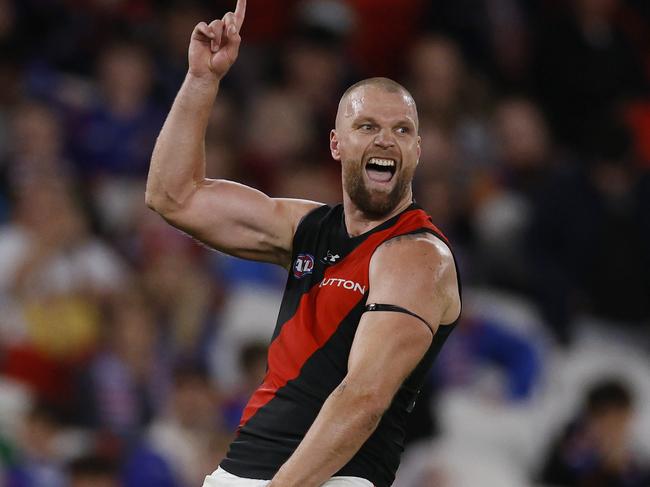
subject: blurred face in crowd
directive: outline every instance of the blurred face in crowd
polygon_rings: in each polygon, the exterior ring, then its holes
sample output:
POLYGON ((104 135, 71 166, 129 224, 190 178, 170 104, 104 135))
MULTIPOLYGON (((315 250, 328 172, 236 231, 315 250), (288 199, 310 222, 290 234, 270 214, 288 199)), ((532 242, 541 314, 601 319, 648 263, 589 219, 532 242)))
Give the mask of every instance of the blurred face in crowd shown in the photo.
POLYGON ((40 244, 46 245, 61 249, 79 242, 86 236, 87 228, 87 222, 78 204, 71 196, 69 187, 61 181, 50 180, 46 181, 38 178, 28 179, 18 185, 16 211, 16 218, 35 235, 40 244))
POLYGON ((310 144, 311 136, 307 107, 297 99, 286 93, 276 92, 266 94, 257 101, 250 114, 248 125, 247 141, 249 150, 254 154, 258 154, 277 163, 285 163, 296 157, 310 144))
POLYGON ((328 100, 336 91, 341 70, 341 56, 336 48, 314 45, 307 42, 298 42, 291 45, 287 53, 287 77, 297 91, 309 98, 311 102, 323 102, 328 100))
POLYGON ((591 415, 589 423, 589 429, 592 436, 603 448, 624 448, 627 443, 630 431, 630 427, 635 414, 631 407, 610 407, 604 411, 591 415))
POLYGON ((36 158, 49 158, 57 156, 61 149, 62 136, 59 123, 54 114, 48 107, 34 103, 26 103, 18 108, 14 115, 12 127, 12 143, 15 154, 22 156, 32 156, 36 158))
POLYGON ((208 428, 209 429, 215 426, 215 410, 218 400, 217 393, 205 378, 198 377, 185 377, 178 381, 175 386, 172 398, 174 411, 176 418, 184 427, 199 430, 208 428))
POLYGON ((415 103, 408 93, 401 90, 393 91, 383 87, 370 84, 356 88, 341 100, 335 128, 331 133, 330 147, 333 158, 341 162, 342 168, 343 189, 347 198, 368 217, 375 218, 386 216, 401 203, 411 198, 411 183, 420 155, 420 139, 418 135, 418 118, 415 103))
POLYGON ((409 66, 417 96, 421 103, 425 103, 430 110, 446 110, 458 101, 464 70, 461 54, 455 44, 450 40, 443 38, 425 38, 418 42, 412 50, 409 62, 409 66))
POLYGON ((501 158, 508 165, 520 168, 524 168, 538 165, 544 161, 548 150, 548 133, 540 111, 530 102, 523 99, 512 99, 504 102, 498 108, 495 116, 498 145, 501 158))
POLYGON ((140 104, 144 102, 149 92, 152 82, 151 73, 153 72, 150 59, 145 51, 139 47, 128 45, 116 45, 108 48, 101 56, 99 68, 99 77, 103 91, 112 109, 118 112, 127 112, 139 108, 140 104))

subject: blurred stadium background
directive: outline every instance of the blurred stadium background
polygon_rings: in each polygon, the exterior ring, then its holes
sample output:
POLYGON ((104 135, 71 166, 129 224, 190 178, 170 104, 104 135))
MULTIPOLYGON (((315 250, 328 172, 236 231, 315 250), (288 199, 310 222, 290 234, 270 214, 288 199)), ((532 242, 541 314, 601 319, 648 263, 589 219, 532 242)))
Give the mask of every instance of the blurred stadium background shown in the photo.
MULTIPOLYGON (((328 137, 341 91, 360 77, 391 76, 411 89, 419 105, 423 153, 415 184, 416 198, 455 245, 465 286, 465 314, 432 373, 411 425, 398 487, 650 486, 650 2, 639 0, 250 0, 239 60, 222 85, 205 142, 210 176, 236 179, 277 196, 304 197, 331 203, 340 200, 339 169, 328 154, 328 137)), ((283 270, 234 259, 209 251, 168 226, 144 205, 144 182, 153 143, 185 72, 188 37, 194 25, 235 8, 233 1, 77 0, 0 0, 0 486, 198 486, 223 455, 248 395, 259 381, 285 278, 283 270)))

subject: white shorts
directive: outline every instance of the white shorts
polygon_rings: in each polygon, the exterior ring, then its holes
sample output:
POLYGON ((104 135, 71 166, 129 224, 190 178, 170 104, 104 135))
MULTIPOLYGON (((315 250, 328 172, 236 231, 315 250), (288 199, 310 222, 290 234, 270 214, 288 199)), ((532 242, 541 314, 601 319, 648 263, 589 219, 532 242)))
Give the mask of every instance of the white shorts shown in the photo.
MULTIPOLYGON (((269 480, 264 480, 241 478, 227 472, 220 467, 213 473, 206 478, 202 487, 266 487, 270 482, 269 480)), ((339 477, 333 477, 322 485, 322 487, 373 487, 373 484, 369 481, 361 478, 355 477, 337 476, 339 477)))

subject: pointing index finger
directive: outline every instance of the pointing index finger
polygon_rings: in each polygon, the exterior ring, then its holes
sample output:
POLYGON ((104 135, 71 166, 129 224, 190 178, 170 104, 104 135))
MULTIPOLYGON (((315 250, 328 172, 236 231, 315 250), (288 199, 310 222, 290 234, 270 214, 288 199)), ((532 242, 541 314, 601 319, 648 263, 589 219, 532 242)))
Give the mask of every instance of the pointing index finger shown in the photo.
POLYGON ((238 31, 240 30, 243 23, 245 17, 246 5, 246 0, 237 0, 236 8, 234 13, 235 23, 238 31))

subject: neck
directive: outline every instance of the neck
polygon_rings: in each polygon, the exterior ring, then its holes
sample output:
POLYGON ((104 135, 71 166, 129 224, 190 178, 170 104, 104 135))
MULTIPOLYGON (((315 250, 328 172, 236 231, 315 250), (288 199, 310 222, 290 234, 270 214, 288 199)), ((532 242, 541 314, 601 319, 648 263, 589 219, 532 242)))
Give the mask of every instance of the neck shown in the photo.
POLYGON ((349 236, 354 237, 369 231, 400 213, 410 206, 413 198, 410 187, 404 197, 393 211, 379 218, 370 217, 358 208, 350 198, 348 194, 344 191, 343 198, 344 215, 346 227, 349 236))

